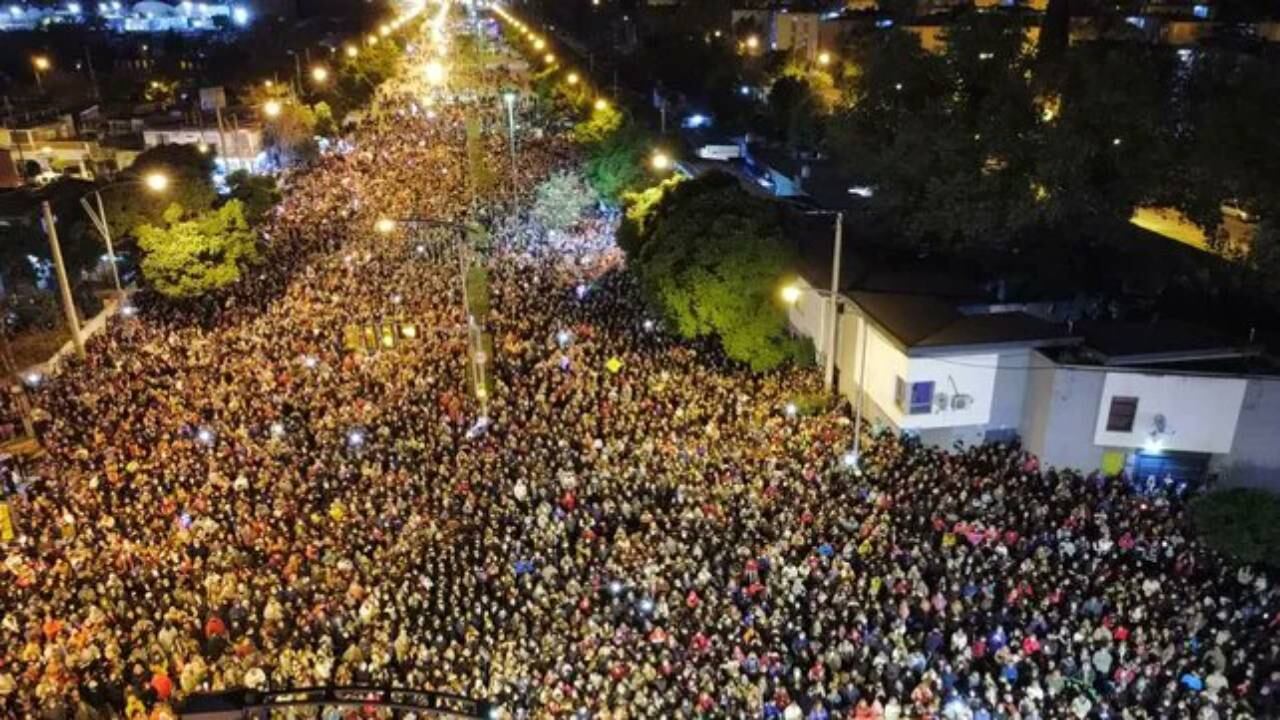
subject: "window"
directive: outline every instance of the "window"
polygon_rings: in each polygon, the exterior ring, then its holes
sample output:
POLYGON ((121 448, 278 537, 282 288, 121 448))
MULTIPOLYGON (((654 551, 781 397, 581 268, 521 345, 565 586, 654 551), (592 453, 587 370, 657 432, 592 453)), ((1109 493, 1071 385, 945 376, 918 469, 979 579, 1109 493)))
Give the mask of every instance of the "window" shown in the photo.
POLYGON ((900 410, 910 415, 927 414, 932 412, 934 392, 934 385, 932 381, 924 382, 908 383, 900 377, 897 377, 895 387, 895 403, 900 410))
POLYGON ((1138 398, 1129 396, 1114 396, 1111 401, 1107 420, 1106 431, 1111 432, 1131 432, 1134 425, 1138 403, 1138 398))
POLYGON ((934 382, 918 382, 912 384, 909 413, 913 415, 920 414, 928 414, 932 411, 934 391, 934 382))

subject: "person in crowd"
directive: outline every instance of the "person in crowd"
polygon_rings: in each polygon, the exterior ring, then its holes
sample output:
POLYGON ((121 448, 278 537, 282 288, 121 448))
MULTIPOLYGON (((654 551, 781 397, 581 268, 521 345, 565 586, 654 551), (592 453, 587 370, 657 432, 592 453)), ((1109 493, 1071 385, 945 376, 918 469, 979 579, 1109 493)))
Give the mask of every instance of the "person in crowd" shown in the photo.
POLYGON ((613 242, 616 216, 594 213, 568 232, 549 234, 530 215, 531 193, 540 180, 579 161, 554 120, 521 140, 514 182, 472 193, 464 136, 467 114, 492 112, 486 157, 507 158, 498 93, 510 76, 476 90, 473 103, 420 106, 411 94, 380 97, 386 112, 352 131, 347 146, 289 177, 287 196, 261 232, 269 258, 226 294, 180 305, 138 295, 136 316, 116 318, 89 343, 89 354, 33 390, 47 456, 30 467, 23 492, 10 497, 22 534, 0 550, 0 717, 162 717, 183 698, 206 691, 366 684, 438 690, 494 701, 506 718, 760 718, 796 720, 1183 718, 1226 720, 1280 715, 1280 599, 1269 574, 1230 567, 1195 541, 1186 523, 1184 492, 1147 491, 1122 479, 1045 467, 1015 445, 936 449, 887 433, 865 435, 856 472, 840 461, 855 441, 848 411, 793 417, 783 407, 821 385, 813 371, 792 368, 759 375, 728 360, 713 343, 680 342, 647 309, 613 242), (486 408, 472 391, 456 232, 410 225, 375 233, 379 217, 477 221, 489 229, 490 316, 482 319, 493 341, 486 408), (343 345, 347 329, 392 320, 414 324, 417 334, 371 353, 343 345))

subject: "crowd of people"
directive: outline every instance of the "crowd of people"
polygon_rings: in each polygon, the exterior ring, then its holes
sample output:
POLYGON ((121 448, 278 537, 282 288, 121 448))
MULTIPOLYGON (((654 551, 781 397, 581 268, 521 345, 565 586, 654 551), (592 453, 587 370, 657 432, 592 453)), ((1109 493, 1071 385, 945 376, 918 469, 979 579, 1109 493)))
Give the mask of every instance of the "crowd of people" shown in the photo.
MULTIPOLYGON (((263 234, 270 258, 226 296, 181 306, 138 297, 138 314, 114 318, 77 361, 34 391, 46 454, 10 499, 21 537, 0 549, 0 717, 163 717, 180 699, 201 691, 379 684, 445 691, 493 701, 508 718, 948 718, 1260 718, 1280 716, 1280 596, 1266 573, 1225 564, 1192 539, 1176 495, 1139 493, 1120 479, 1045 467, 1013 445, 936 450, 887 432, 865 437, 858 471, 842 463, 854 432, 846 409, 796 418, 783 407, 821 382, 802 368, 757 375, 726 360, 713 344, 678 341, 649 313, 611 240, 612 218, 586 218, 571 232, 549 236, 530 218, 529 193, 549 172, 574 168, 575 150, 561 133, 521 134, 515 178, 472 197, 463 108, 391 95, 392 116, 353 131, 350 152, 330 154, 297 178, 263 234), (485 417, 468 381, 467 337, 457 262, 419 250, 429 240, 411 228, 374 232, 382 217, 478 220, 490 229, 492 380, 485 417), (421 331, 373 354, 344 347, 344 329, 394 318, 410 321, 421 331)), ((507 158, 504 134, 485 134, 489 158, 507 158)))

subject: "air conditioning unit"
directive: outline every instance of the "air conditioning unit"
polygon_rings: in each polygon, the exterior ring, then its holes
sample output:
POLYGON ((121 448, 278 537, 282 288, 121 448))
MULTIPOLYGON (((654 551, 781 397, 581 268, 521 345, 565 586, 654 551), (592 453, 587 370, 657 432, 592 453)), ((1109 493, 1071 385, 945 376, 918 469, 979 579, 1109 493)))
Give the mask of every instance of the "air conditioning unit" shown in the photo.
POLYGON ((967 410, 973 404, 973 397, 966 394, 956 394, 951 399, 951 409, 957 411, 967 410))

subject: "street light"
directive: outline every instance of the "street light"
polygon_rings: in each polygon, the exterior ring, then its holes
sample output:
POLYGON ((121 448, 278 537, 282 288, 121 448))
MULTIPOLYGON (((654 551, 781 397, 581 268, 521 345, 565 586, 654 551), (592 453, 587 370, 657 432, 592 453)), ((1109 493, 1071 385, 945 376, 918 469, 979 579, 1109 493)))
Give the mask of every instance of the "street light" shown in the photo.
POLYGON ((425 77, 429 85, 436 86, 442 85, 445 81, 446 73, 444 66, 437 60, 433 59, 427 63, 424 69, 425 77))
POLYGON ((347 45, 345 51, 348 58, 356 58, 359 53, 358 48, 353 45, 347 45))
POLYGON ((569 85, 576 85, 579 81, 580 78, 576 72, 570 72, 566 79, 569 85))
POLYGON ((753 51, 757 49, 759 45, 759 38, 754 34, 747 37, 745 42, 748 49, 753 51))
POLYGON ((800 298, 802 293, 799 287, 793 284, 789 284, 780 289, 780 295, 783 301, 789 305, 794 305, 800 298))
POLYGON ((535 50, 540 51, 545 50, 546 44, 544 40, 535 36, 534 37, 533 42, 535 50))
POLYGON ((43 89, 42 74, 51 68, 51 64, 49 60, 46 56, 41 55, 32 57, 32 62, 34 70, 34 74, 39 92, 43 94, 43 89))
POLYGON ((512 191, 513 195, 515 194, 518 186, 515 136, 515 103, 517 99, 517 93, 511 90, 503 92, 502 98, 506 107, 508 119, 509 141, 511 159, 512 191))
POLYGON ((594 103, 594 109, 601 112, 607 110, 609 106, 608 102, 603 98, 597 98, 594 103))
POLYGON ((817 59, 818 63, 822 66, 826 66, 830 64, 832 57, 830 53, 826 51, 823 51, 818 54, 817 59))
POLYGON ((671 157, 661 150, 657 150, 652 154, 651 161, 651 165, 654 170, 661 172, 668 170, 671 166, 671 157))
POLYGON ((317 66, 312 69, 311 74, 313 80, 317 83, 324 83, 328 78, 329 74, 327 69, 323 66, 317 66))
POLYGON ((263 108, 265 115, 269 118, 276 118, 282 113, 282 105, 278 100, 270 99, 264 104, 263 108))
POLYGON ((389 234, 395 229, 396 225, 395 221, 388 218, 380 218, 375 224, 376 231, 382 234, 389 234))
POLYGON ((162 193, 170 186, 170 178, 162 172, 154 171, 147 174, 140 180, 126 180, 113 183, 97 188, 81 197, 80 202, 90 219, 103 238, 106 248, 120 307, 124 307, 124 294, 119 277, 116 257, 102 199, 101 192, 110 188, 137 184, 141 184, 151 192, 162 193), (89 194, 95 195, 96 211, 88 201, 89 194))
POLYGON ((543 58, 546 64, 550 65, 554 63, 556 59, 554 53, 547 53, 543 58))
POLYGON ((154 192, 163 192, 169 187, 169 179, 167 175, 159 172, 153 172, 145 176, 144 181, 146 187, 154 192))

